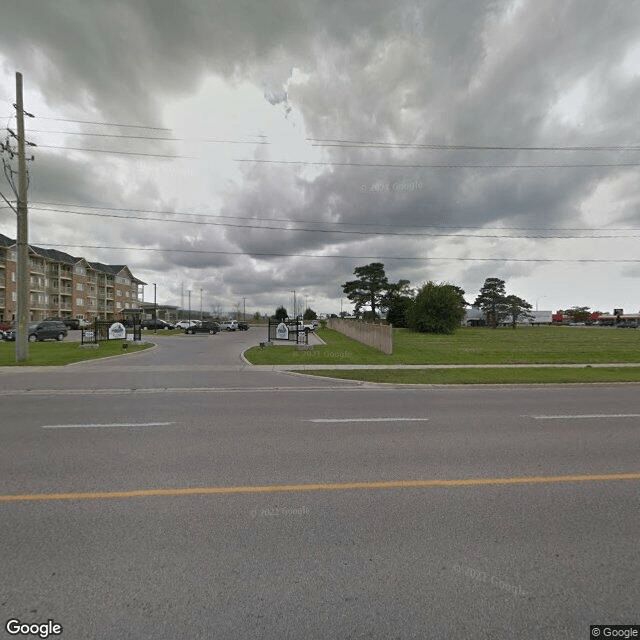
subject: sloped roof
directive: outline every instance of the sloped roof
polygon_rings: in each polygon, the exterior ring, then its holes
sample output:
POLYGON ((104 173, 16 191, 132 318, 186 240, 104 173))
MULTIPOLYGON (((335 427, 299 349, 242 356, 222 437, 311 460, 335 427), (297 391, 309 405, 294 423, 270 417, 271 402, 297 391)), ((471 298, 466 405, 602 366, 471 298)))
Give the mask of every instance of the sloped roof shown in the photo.
POLYGON ((15 245, 15 240, 13 240, 2 234, 0 234, 0 246, 5 247, 10 247, 15 245))
MULTIPOLYGON (((97 262, 89 262, 86 258, 73 256, 67 253, 54 249, 46 249, 30 244, 29 248, 40 256, 45 257, 57 262, 73 265, 82 260, 84 260, 92 269, 115 276, 119 274, 126 269, 131 277, 132 281, 137 284, 141 284, 145 285, 146 283, 134 277, 129 268, 125 265, 109 265, 97 262)), ((16 241, 0 233, 0 247, 12 247, 16 245, 16 241)))

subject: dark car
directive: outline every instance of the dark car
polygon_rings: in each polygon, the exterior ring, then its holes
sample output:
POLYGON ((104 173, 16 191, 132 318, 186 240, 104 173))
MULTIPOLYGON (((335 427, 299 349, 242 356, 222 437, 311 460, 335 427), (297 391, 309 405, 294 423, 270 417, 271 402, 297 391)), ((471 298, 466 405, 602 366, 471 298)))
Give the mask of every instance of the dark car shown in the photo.
POLYGON ((206 333, 213 335, 220 331, 220 325, 216 322, 210 322, 206 321, 208 322, 203 322, 199 325, 191 326, 185 329, 185 334, 206 333))
POLYGON ((80 321, 78 318, 62 317, 48 317, 43 320, 48 321, 55 321, 62 322, 69 329, 76 330, 80 328, 80 321))
POLYGON ((161 329, 166 330, 175 329, 174 325, 171 324, 159 318, 157 319, 142 320, 140 323, 142 329, 161 329))
POLYGON ((237 324, 237 329, 243 331, 245 331, 249 329, 250 328, 248 323, 243 321, 239 321, 237 324))
POLYGON ((61 342, 67 335, 67 327, 62 321, 42 321, 38 323, 33 323, 28 325, 28 339, 30 342, 41 341, 48 339, 55 339, 61 342))

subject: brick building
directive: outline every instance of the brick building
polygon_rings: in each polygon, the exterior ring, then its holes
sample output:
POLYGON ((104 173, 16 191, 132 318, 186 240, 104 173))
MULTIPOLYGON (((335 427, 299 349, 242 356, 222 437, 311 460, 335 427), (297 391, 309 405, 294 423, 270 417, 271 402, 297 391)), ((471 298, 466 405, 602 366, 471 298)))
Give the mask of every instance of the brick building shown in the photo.
MULTIPOLYGON (((144 282, 134 277, 127 265, 110 265, 89 261, 81 257, 75 257, 63 252, 29 245, 30 300, 29 321, 36 321, 49 317, 62 317, 91 319, 119 319, 126 309, 138 308, 142 299, 144 282)), ((16 317, 17 281, 16 269, 17 249, 16 241, 0 234, 0 321, 11 321, 16 317)))

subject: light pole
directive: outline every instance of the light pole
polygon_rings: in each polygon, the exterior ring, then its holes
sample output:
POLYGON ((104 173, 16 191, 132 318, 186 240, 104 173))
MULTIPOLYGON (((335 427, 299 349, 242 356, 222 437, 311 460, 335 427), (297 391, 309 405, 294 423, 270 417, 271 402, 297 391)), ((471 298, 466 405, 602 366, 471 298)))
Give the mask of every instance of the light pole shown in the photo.
POLYGON ((191 325, 191 291, 189 288, 188 293, 188 321, 190 327, 191 325))
POLYGON ((294 306, 293 310, 294 312, 293 316, 296 321, 297 321, 296 302, 296 290, 290 290, 291 293, 292 291, 294 298, 294 306))
POLYGON ((204 289, 200 288, 200 319, 202 322, 203 316, 203 297, 202 299, 203 290, 204 289))
POLYGON ((154 333, 157 333, 157 308, 156 287, 156 283, 152 283, 154 287, 154 333))

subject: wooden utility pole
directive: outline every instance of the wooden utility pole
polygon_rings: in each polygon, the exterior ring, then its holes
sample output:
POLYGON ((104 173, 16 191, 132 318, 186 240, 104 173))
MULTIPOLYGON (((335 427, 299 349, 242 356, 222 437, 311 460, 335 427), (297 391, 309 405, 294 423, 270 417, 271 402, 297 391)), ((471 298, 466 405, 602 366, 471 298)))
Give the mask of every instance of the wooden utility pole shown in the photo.
POLYGON ((18 135, 18 165, 19 173, 17 209, 17 304, 16 346, 15 351, 17 363, 28 359, 28 338, 27 327, 29 319, 29 280, 30 276, 28 254, 28 219, 27 192, 28 184, 26 166, 22 74, 17 71, 16 76, 16 111, 18 135))

